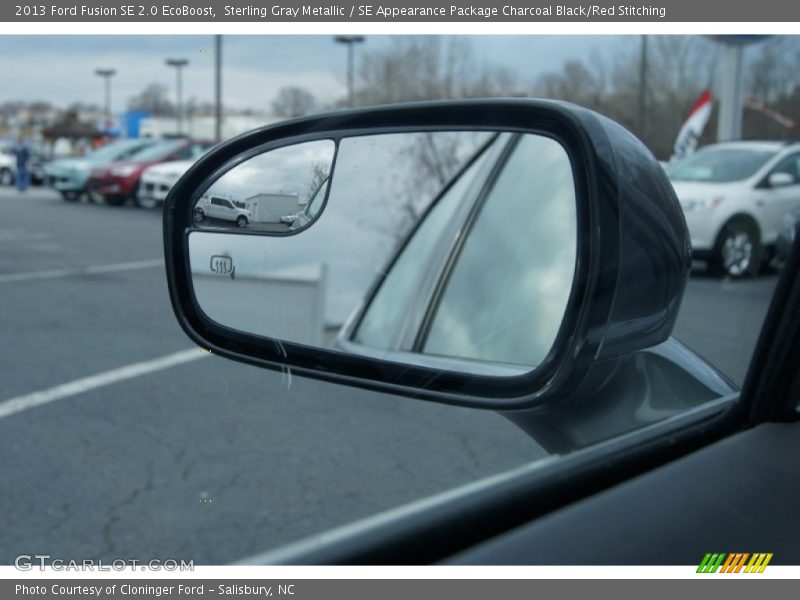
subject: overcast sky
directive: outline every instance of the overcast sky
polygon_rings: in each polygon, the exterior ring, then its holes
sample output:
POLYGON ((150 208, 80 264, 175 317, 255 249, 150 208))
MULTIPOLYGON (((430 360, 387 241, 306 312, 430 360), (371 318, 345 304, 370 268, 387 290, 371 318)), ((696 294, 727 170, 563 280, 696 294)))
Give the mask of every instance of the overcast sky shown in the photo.
MULTIPOLYGON (((4 85, 0 87, 0 100, 45 100, 62 107, 77 101, 103 105, 102 83, 93 73, 96 68, 115 68, 118 73, 113 82, 112 107, 115 112, 123 109, 129 97, 138 93, 149 83, 160 82, 169 86, 170 93, 174 93, 174 71, 163 64, 166 57, 188 58, 191 64, 185 71, 184 96, 201 102, 213 100, 213 37, 208 35, 120 36, 79 35, 69 36, 0 36, 0 70, 4 77, 4 85)), ((330 102, 345 95, 346 70, 345 49, 334 44, 331 36, 231 36, 224 37, 224 102, 226 106, 267 110, 278 89, 291 85, 306 87, 322 102, 330 102)), ((591 54, 611 55, 629 44, 638 44, 638 36, 463 36, 471 39, 475 56, 486 63, 503 65, 515 72, 525 81, 532 81, 542 72, 560 68, 564 61, 574 58, 588 59, 591 54)), ((369 36, 358 52, 387 46, 389 36, 369 36)))

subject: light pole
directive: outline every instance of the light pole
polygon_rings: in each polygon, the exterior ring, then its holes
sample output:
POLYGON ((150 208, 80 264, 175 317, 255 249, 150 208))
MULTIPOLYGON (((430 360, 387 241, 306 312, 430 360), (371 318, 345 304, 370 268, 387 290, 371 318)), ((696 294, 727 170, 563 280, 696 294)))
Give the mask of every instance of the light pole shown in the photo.
POLYGON ((111 91, 110 80, 117 72, 113 69, 96 69, 94 73, 104 79, 105 95, 104 122, 104 129, 108 128, 110 124, 111 112, 111 91))
POLYGON ((646 139, 646 133, 648 128, 648 124, 646 119, 647 99, 648 52, 648 35, 641 35, 639 75, 638 107, 637 110, 637 116, 638 134, 642 139, 646 139))
POLYGON ((336 43, 345 44, 348 50, 348 104, 350 108, 354 107, 354 48, 355 44, 364 42, 364 36, 343 36, 335 36, 334 40, 336 43))
POLYGON ((176 69, 176 98, 177 102, 176 109, 177 135, 182 134, 183 107, 182 104, 182 69, 189 64, 188 59, 166 59, 165 64, 176 69))
POLYGON ((723 53, 721 79, 719 86, 719 93, 720 103, 718 121, 717 141, 728 141, 741 139, 742 133, 743 106, 743 60, 744 46, 760 42, 769 37, 768 35, 716 35, 711 38, 723 43, 723 53))
POLYGON ((725 43, 723 51, 720 104, 720 108, 718 120, 718 141, 725 141, 738 140, 742 138, 743 98, 743 58, 744 46, 737 43, 725 43))
POLYGON ((217 34, 215 37, 215 138, 218 143, 222 138, 222 49, 222 35, 217 34))

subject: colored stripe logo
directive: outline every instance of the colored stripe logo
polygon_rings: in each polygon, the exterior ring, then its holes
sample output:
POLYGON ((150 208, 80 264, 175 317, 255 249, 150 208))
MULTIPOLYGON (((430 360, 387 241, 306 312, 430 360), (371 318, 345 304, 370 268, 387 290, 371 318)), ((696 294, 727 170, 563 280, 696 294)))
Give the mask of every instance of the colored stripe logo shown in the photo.
POLYGON ((773 556, 773 553, 706 553, 696 571, 698 573, 763 573, 773 556))

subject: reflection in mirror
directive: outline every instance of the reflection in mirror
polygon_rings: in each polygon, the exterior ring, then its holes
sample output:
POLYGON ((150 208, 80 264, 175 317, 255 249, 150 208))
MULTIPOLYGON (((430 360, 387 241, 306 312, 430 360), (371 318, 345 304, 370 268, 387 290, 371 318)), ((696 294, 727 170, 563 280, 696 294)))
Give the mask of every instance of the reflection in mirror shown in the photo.
POLYGON ((257 155, 229 170, 204 191, 194 206, 194 223, 201 228, 236 228, 269 233, 287 233, 309 225, 317 214, 324 200, 335 151, 335 143, 330 140, 321 140, 281 148, 257 155))
MULTIPOLYGON (((241 235, 238 229, 196 229, 189 234, 189 249, 195 297, 203 314, 219 324, 248 333, 454 371, 502 375, 525 373, 542 362, 556 338, 572 288, 575 267, 577 228, 575 188, 569 158, 560 143, 541 135, 464 131, 389 134, 340 139, 334 168, 307 179, 303 207, 279 221, 284 230, 263 228, 264 236, 241 235), (298 235, 269 235, 287 230, 298 235)), ((217 187, 244 165, 273 164, 270 155, 281 151, 306 155, 305 143, 256 157, 238 166, 218 180, 206 196, 217 196, 217 187)), ((251 168, 247 181, 269 173, 251 168)))

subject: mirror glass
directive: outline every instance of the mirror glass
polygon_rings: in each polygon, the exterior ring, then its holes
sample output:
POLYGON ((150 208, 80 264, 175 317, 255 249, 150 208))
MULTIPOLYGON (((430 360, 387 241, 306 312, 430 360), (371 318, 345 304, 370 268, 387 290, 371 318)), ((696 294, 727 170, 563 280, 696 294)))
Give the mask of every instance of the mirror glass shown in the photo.
POLYGON ((197 228, 214 229, 245 229, 270 233, 287 233, 309 224, 319 210, 325 197, 335 151, 335 143, 329 139, 279 148, 270 152, 261 153, 242 162, 225 173, 203 192, 194 207, 194 221, 197 228))
POLYGON ((198 307, 210 319, 229 328, 285 341, 447 370, 503 376, 527 372, 541 363, 553 346, 568 303, 576 266, 577 226, 575 187, 570 159, 560 143, 546 136, 505 132, 448 131, 383 134, 302 143, 267 152, 235 165, 200 195, 194 212, 204 211, 188 237, 193 286, 198 307), (232 217, 218 217, 206 210, 215 199, 225 200, 232 217))

